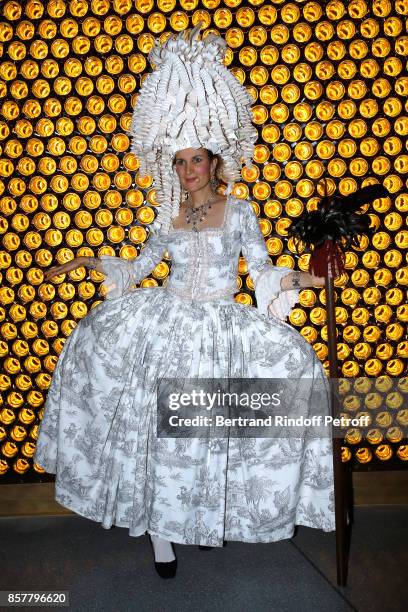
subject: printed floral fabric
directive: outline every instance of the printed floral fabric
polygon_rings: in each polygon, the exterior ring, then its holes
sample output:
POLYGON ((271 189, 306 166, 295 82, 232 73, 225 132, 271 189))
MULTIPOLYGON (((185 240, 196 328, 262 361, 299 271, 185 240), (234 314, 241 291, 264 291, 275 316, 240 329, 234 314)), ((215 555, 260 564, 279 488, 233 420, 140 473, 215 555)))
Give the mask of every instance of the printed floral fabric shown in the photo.
POLYGON ((292 270, 272 266, 252 203, 229 196, 222 227, 194 231, 173 228, 166 239, 154 233, 134 261, 102 255, 108 297, 80 321, 67 340, 59 358, 48 394, 34 458, 47 472, 56 474, 56 500, 62 505, 109 528, 113 525, 126 527, 132 537, 148 532, 179 543, 221 546, 224 540, 270 542, 292 537, 295 525, 304 525, 328 531, 335 530, 331 439, 203 438, 161 438, 156 435, 156 393, 158 381, 167 378, 281 378, 297 380, 307 378, 327 385, 322 367, 311 346, 284 319, 299 296, 297 290, 281 291, 280 279, 292 270), (238 258, 242 249, 261 308, 248 307, 235 301, 238 258), (171 256, 172 268, 166 287, 133 288, 161 261, 165 252, 171 256))

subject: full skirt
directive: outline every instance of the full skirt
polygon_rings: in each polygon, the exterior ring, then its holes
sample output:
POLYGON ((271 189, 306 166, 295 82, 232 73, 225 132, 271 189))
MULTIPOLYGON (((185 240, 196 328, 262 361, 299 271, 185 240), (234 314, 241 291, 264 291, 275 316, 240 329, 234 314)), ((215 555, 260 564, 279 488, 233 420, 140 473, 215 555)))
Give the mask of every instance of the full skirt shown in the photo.
POLYGON ((164 378, 310 378, 322 381, 326 375, 311 346, 290 325, 267 319, 257 309, 225 299, 208 302, 186 302, 163 287, 139 288, 118 298, 105 300, 80 321, 67 340, 58 361, 47 397, 34 459, 46 472, 56 474, 55 489, 57 502, 109 529, 112 525, 128 528, 130 537, 148 532, 178 543, 221 546, 224 539, 251 542, 270 542, 292 537, 297 524, 329 531, 334 530, 334 508, 332 446, 330 438, 313 439, 301 438, 162 438, 157 436, 157 383, 164 378))

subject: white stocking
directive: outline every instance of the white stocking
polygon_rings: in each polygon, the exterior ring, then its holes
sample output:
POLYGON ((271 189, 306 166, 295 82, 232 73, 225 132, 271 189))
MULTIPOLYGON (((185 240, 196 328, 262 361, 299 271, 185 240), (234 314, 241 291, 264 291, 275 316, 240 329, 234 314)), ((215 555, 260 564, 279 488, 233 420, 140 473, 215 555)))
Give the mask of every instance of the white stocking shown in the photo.
POLYGON ((156 562, 172 562, 175 558, 171 544, 171 542, 163 539, 157 536, 150 535, 151 541, 153 546, 155 559, 156 562))

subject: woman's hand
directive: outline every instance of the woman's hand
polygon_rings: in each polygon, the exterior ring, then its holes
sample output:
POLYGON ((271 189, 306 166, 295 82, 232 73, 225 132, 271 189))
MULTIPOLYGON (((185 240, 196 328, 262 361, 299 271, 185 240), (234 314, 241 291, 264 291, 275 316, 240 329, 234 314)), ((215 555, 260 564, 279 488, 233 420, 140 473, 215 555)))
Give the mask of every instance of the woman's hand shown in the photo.
MULTIPOLYGON (((62 274, 67 273, 79 267, 84 266, 88 266, 92 260, 97 258, 93 258, 84 256, 80 256, 66 263, 59 266, 55 266, 51 268, 44 273, 44 280, 48 280, 53 277, 62 274)), ((94 267, 93 263, 91 267, 94 267)))

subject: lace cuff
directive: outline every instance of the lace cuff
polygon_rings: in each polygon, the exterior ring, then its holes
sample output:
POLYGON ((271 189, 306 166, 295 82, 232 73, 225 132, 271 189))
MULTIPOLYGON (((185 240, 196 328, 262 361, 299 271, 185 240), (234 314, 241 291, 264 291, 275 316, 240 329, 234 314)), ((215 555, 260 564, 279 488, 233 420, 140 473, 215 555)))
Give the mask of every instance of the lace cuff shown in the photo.
POLYGON ((108 255, 101 255, 99 259, 101 260, 103 269, 102 272, 107 276, 102 284, 106 291, 106 299, 113 299, 121 296, 130 290, 132 282, 132 273, 131 262, 122 258, 108 255))
POLYGON ((281 321, 284 321, 299 298, 299 289, 293 289, 282 291, 281 286, 281 279, 288 274, 293 272, 292 268, 282 267, 275 267, 269 264, 259 275, 255 283, 255 294, 257 302, 257 308, 262 314, 270 318, 276 318, 281 321))

